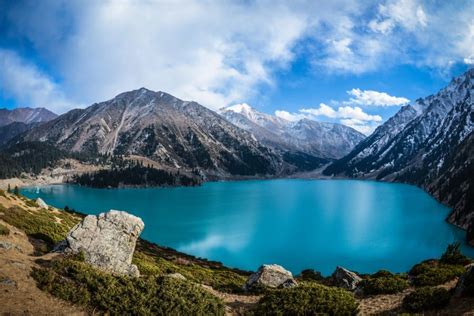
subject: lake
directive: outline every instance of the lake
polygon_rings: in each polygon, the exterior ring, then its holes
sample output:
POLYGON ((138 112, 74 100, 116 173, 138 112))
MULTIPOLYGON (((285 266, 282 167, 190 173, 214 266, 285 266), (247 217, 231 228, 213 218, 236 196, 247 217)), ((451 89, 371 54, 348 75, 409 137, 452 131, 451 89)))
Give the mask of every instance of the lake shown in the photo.
MULTIPOLYGON (((413 264, 428 258, 439 257, 449 243, 464 240, 464 232, 445 222, 449 210, 421 189, 409 185, 369 181, 280 179, 276 180, 222 182, 210 182, 198 187, 129 189, 95 189, 69 185, 55 185, 22 189, 21 193, 30 198, 40 197, 49 204, 61 208, 68 206, 84 213, 95 214, 112 209, 125 210, 142 218, 145 224, 144 239, 194 255, 222 262, 226 265, 243 269, 254 270, 263 263, 277 263, 297 274, 305 268, 313 268, 328 276, 338 265, 363 273, 371 273, 383 268, 396 272, 406 272, 413 264)), ((465 253, 474 257, 474 250, 463 245, 465 253)))

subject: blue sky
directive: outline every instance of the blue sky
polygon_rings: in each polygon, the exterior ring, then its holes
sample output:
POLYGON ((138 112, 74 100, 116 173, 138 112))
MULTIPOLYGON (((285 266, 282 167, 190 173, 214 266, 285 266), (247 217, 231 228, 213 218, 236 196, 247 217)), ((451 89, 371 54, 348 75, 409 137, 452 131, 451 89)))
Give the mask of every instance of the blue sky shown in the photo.
POLYGON ((239 103, 247 103, 259 110, 293 120, 305 117, 318 120, 343 123, 367 134, 392 115, 406 102, 434 93, 474 64, 474 5, 472 1, 410 0, 360 1, 339 0, 327 1, 186 1, 112 1, 72 0, 16 1, 0 0, 0 107, 12 108, 21 106, 46 107, 58 113, 112 98, 119 93, 141 87, 168 92, 182 99, 195 100, 212 109, 239 103))

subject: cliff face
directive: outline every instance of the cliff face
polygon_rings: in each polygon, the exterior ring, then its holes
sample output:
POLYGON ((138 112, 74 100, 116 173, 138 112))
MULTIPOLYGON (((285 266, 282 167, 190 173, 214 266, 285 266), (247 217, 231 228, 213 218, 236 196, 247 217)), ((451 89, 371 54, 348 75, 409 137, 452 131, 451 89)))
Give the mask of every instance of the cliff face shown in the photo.
POLYGON ((472 172, 472 161, 473 157, 472 144, 474 121, 474 68, 450 82, 448 86, 434 95, 429 96, 403 108, 346 156, 332 164, 323 172, 327 175, 335 175, 412 183, 422 187, 432 194, 439 200, 453 208, 453 212, 449 218, 450 222, 466 229, 474 216, 473 197, 472 191, 474 187, 472 172))

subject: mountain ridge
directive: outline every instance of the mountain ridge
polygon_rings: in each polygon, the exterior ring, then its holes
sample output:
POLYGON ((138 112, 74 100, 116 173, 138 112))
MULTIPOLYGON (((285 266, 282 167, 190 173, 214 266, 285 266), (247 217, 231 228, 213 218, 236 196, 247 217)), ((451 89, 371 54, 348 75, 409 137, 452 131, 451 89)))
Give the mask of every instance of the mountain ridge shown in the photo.
POLYGON ((467 230, 474 221, 474 199, 473 153, 472 149, 474 134, 474 69, 470 69, 459 77, 455 78, 444 88, 437 93, 421 99, 417 99, 414 104, 404 106, 390 119, 375 130, 373 134, 359 144, 349 154, 327 167, 322 173, 326 175, 374 179, 386 181, 404 182, 420 186, 440 201, 453 208, 447 221, 467 230))

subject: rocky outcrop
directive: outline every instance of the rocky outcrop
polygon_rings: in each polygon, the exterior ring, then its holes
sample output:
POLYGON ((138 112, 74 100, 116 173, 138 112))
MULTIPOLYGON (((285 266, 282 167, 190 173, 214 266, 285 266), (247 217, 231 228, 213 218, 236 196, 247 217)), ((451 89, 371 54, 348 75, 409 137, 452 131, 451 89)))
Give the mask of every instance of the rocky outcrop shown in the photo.
POLYGON ((460 296, 464 295, 471 296, 474 294, 474 264, 469 264, 471 265, 466 266, 466 271, 459 279, 456 286, 455 290, 455 294, 456 296, 460 296))
POLYGON ((263 287, 272 287, 270 288, 284 287, 284 288, 296 286, 297 284, 291 272, 285 269, 279 265, 273 264, 271 265, 262 265, 258 270, 258 271, 251 275, 246 282, 245 287, 248 291, 249 290, 255 289, 263 287))
POLYGON ((37 198, 36 201, 37 205, 41 208, 47 208, 49 207, 41 198, 37 198))
POLYGON ((91 215, 86 217, 69 232, 66 239, 66 247, 64 251, 67 253, 83 253, 86 261, 97 268, 114 273, 135 276, 139 276, 139 272, 137 267, 131 264, 137 240, 144 227, 144 223, 140 218, 122 211, 112 210, 97 216, 91 215))
POLYGON ((356 289, 360 281, 362 281, 362 278, 357 275, 357 274, 342 267, 338 266, 332 275, 333 282, 335 286, 343 288, 351 291, 356 289))

